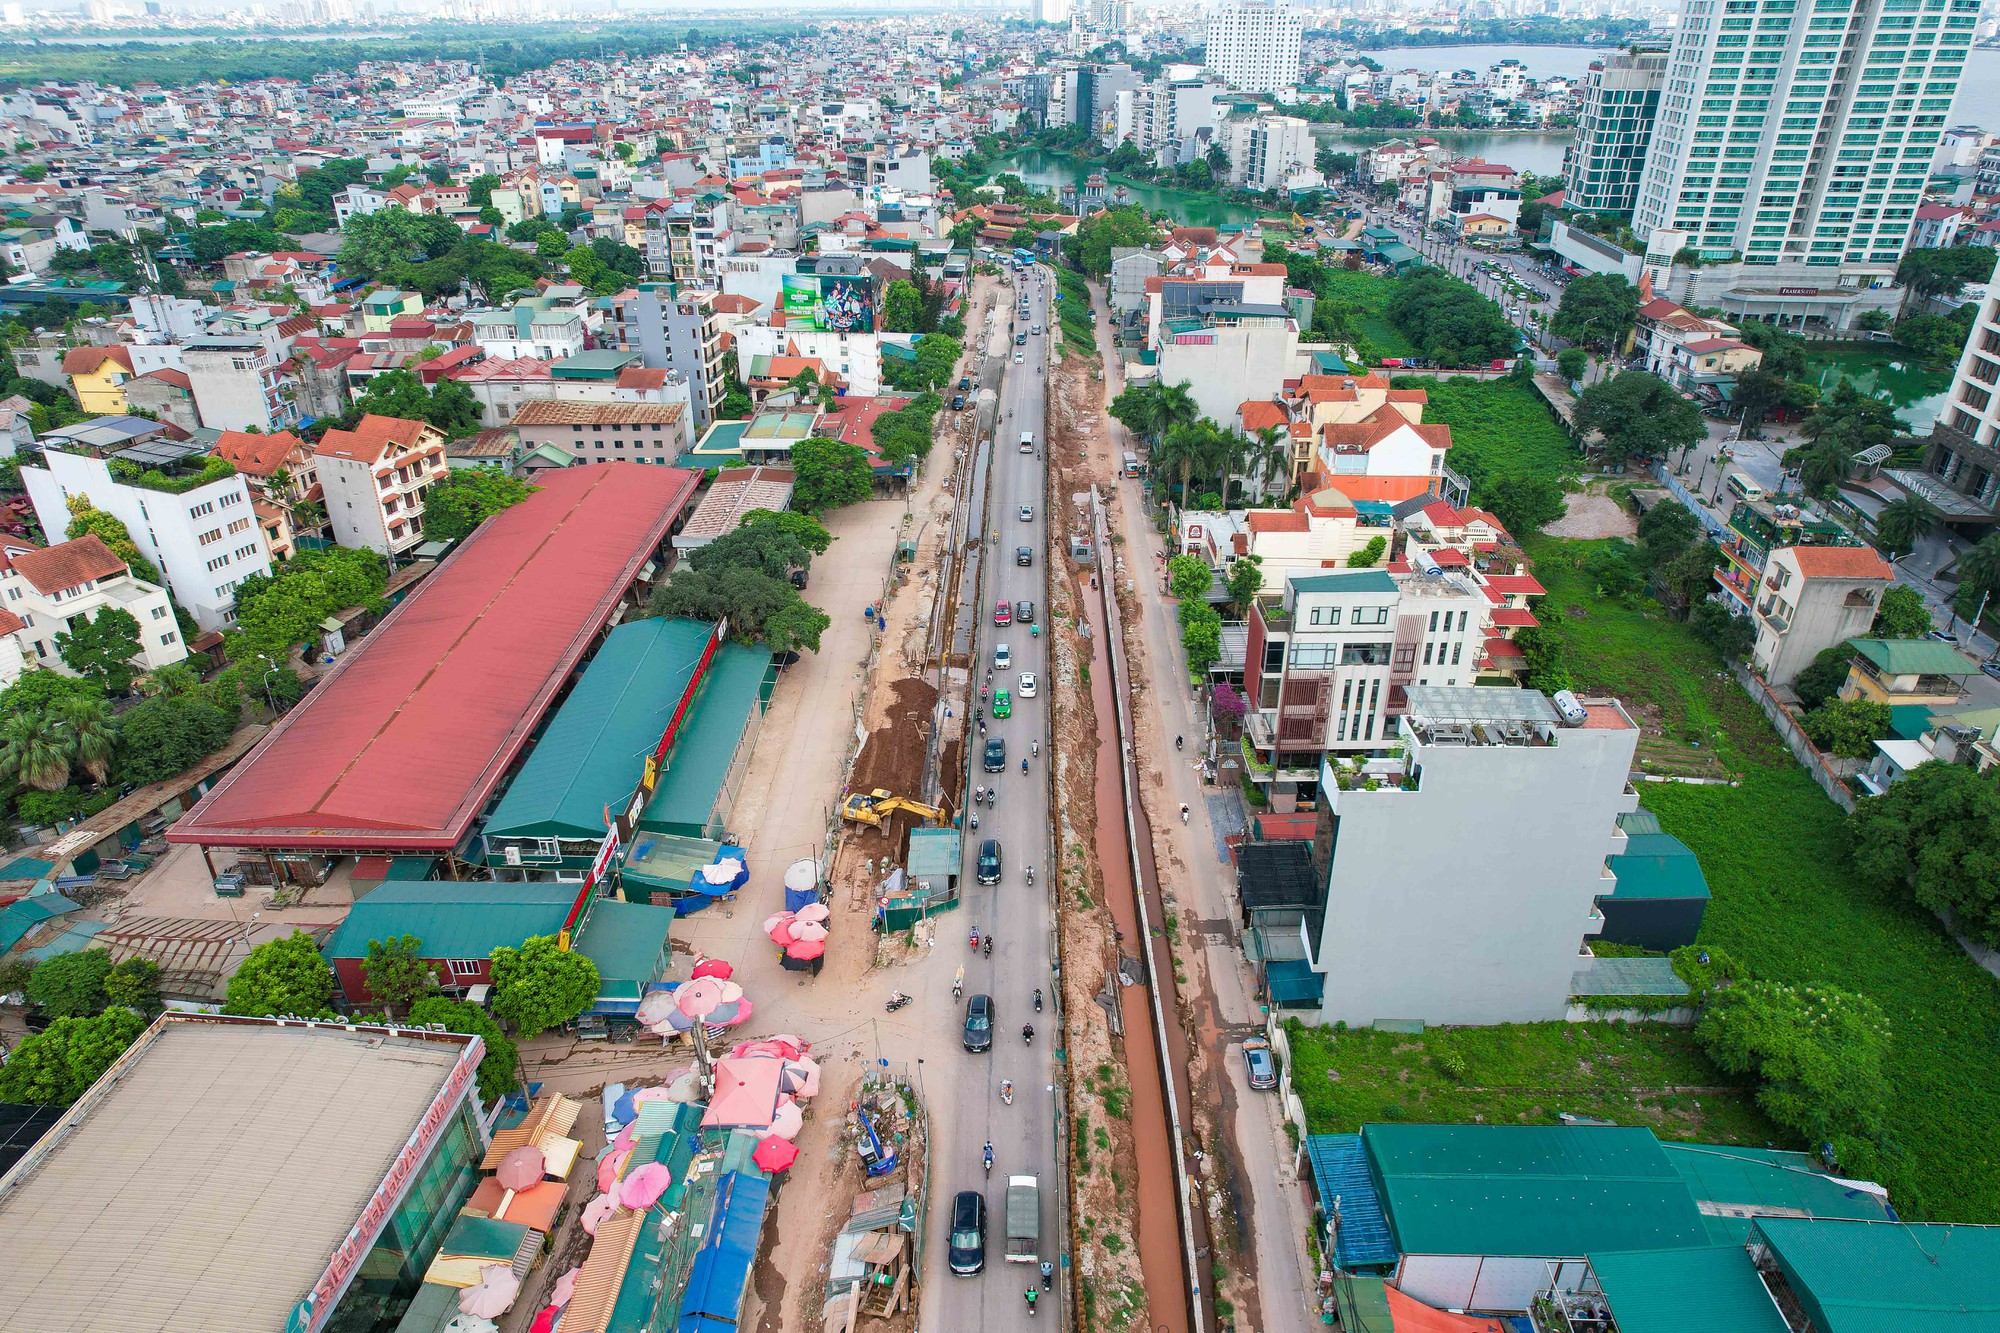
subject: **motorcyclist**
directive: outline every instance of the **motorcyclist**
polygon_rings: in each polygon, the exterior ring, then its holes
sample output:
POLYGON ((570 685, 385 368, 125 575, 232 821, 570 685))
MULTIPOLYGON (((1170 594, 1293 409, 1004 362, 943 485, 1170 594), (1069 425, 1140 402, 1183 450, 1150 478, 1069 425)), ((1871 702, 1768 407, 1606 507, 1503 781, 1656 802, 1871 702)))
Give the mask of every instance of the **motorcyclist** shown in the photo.
POLYGON ((1022 1033, 1024 1044, 1031 1044, 1035 1031, 1032 1024, 1023 1024, 1022 1033))
POLYGON ((985 1143, 983 1151, 983 1158, 985 1169, 990 1173, 994 1160, 994 1156, 993 1147, 990 1141, 985 1143))

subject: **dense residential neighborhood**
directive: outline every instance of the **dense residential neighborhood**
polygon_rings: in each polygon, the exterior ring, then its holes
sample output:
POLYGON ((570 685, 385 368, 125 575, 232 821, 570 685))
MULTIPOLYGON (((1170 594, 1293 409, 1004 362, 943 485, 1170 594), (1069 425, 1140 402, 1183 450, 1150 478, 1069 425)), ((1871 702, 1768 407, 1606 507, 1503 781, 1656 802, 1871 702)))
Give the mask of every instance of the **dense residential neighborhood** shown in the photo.
POLYGON ((191 0, 0 6, 0 1113, 0 1327, 158 1333, 702 1333, 1055 1328, 1483 1333, 2000 1331, 2000 180, 2000 113, 1982 127, 1996 24, 1975 0, 1615 0, 1593 5, 966 3, 871 12, 303 3, 225 12, 191 0))

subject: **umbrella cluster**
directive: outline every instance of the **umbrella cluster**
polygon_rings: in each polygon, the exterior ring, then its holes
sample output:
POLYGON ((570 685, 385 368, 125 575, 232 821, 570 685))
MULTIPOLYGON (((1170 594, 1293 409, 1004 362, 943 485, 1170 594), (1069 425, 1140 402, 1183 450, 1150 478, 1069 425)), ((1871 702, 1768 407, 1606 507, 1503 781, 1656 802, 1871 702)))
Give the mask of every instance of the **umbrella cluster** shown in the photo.
POLYGON ((820 1068, 808 1053, 811 1045, 795 1035, 782 1034, 737 1044, 717 1066, 717 1090, 704 1123, 727 1124, 763 1131, 752 1158, 760 1168, 773 1173, 789 1168, 800 1152, 793 1141, 803 1129, 803 1103, 819 1092, 820 1068))
POLYGON ((664 1038, 691 1031, 698 1024, 713 1028, 740 1025, 754 1014, 754 1004, 731 978, 733 967, 723 960, 711 959, 699 963, 690 979, 672 991, 652 991, 643 998, 637 1011, 637 1019, 644 1028, 664 1038))
POLYGON ((776 913, 766 919, 763 928, 768 937, 783 949, 786 957, 799 961, 810 961, 824 954, 829 931, 826 923, 832 915, 824 903, 812 902, 795 911, 787 910, 776 913))

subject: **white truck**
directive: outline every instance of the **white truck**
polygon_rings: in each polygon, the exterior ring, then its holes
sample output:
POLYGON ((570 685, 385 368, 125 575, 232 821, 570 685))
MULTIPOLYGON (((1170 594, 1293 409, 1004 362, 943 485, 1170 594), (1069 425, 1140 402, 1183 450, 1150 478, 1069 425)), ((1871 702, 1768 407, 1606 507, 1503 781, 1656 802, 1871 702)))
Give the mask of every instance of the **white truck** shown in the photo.
POLYGON ((1020 453, 1033 453, 1035 449, 1035 436, 1032 430, 1022 432, 1019 449, 1020 453))
POLYGON ((1006 1195, 1006 1258, 1008 1262, 1033 1263, 1039 1260, 1039 1200, 1038 1177, 1034 1175, 1010 1175, 1006 1195))

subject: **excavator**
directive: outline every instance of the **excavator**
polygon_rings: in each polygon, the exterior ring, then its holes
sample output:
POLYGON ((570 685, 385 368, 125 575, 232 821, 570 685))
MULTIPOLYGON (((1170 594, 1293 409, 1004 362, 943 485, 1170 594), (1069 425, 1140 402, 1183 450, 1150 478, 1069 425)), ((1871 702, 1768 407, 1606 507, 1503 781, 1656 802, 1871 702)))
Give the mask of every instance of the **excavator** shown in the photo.
POLYGON ((846 820, 880 828, 887 818, 896 812, 905 811, 932 823, 943 823, 946 814, 942 809, 895 795, 884 789, 876 789, 869 793, 855 793, 849 796, 843 806, 842 814, 846 820))

